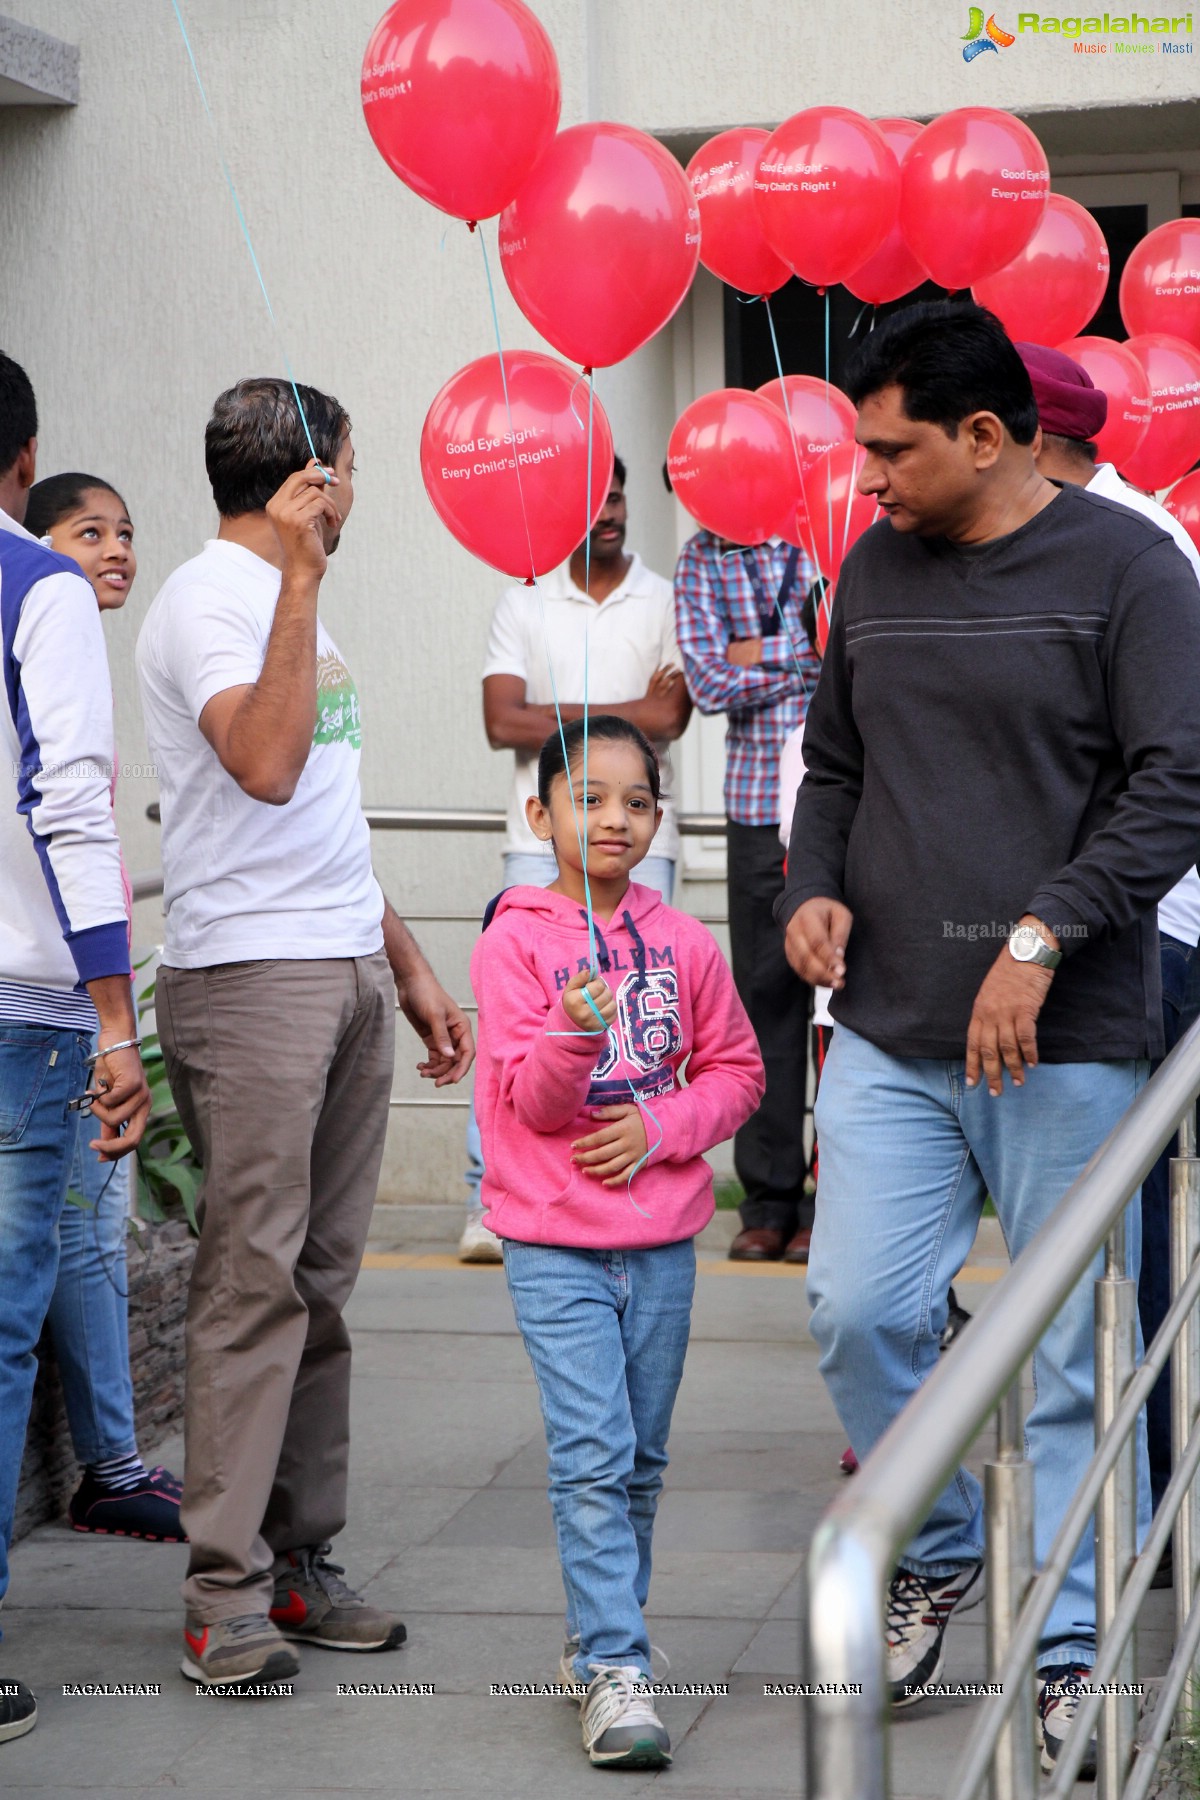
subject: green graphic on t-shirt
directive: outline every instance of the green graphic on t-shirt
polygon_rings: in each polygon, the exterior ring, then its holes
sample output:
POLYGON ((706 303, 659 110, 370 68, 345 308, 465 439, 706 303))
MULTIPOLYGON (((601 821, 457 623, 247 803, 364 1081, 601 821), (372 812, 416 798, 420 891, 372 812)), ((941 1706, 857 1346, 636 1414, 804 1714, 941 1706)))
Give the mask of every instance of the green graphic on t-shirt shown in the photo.
POLYGON ((314 746, 346 741, 355 750, 361 750, 361 720, 356 686, 348 670, 336 652, 330 651, 317 656, 317 717, 313 740, 314 746))

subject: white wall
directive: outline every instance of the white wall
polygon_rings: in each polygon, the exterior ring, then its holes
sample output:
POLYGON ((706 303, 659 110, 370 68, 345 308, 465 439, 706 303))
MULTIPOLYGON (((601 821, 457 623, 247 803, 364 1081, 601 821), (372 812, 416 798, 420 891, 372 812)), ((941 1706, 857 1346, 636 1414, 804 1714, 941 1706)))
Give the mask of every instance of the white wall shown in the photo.
MULTIPOLYGON (((508 760, 488 751, 480 724, 478 671, 497 578, 458 548, 437 521, 421 489, 416 447, 427 404, 450 373, 494 346, 478 242, 410 194, 388 171, 368 139, 357 97, 361 56, 383 0, 183 0, 195 49, 297 376, 335 392, 352 413, 359 473, 356 513, 326 584, 322 610, 356 677, 365 710, 363 794, 373 804, 500 805, 508 760)), ((146 762, 131 660, 137 628, 160 582, 214 527, 201 456, 203 426, 214 394, 242 375, 281 370, 282 358, 250 266, 168 0, 5 0, 16 18, 81 46, 81 98, 77 109, 0 108, 0 345, 28 368, 40 400, 42 473, 82 466, 123 490, 137 525, 141 574, 124 614, 108 622, 122 761, 146 762)), ((783 5, 770 0, 536 0, 563 66, 564 124, 605 115, 683 138, 745 120, 771 123, 819 97, 875 111, 925 113, 966 101, 1055 108, 1186 96, 1195 88, 1194 59, 1079 68, 1060 44, 1021 45, 965 69, 957 11, 940 0, 783 5)), ((721 381, 717 287, 703 277, 681 320, 623 368, 599 373, 598 390, 630 468, 631 539, 654 567, 670 572, 681 522, 658 474, 673 417, 694 392, 721 381)), ((496 839, 377 837, 380 877, 401 911, 477 914, 497 882, 496 839)), ((408 1113, 393 1134, 384 1185, 411 1199, 449 1197, 458 1184, 461 1114, 408 1113)), ((158 833, 144 818, 156 784, 145 776, 122 783, 117 810, 131 868, 158 864, 158 833)), ((445 979, 465 998, 469 925, 416 926, 445 979)), ((509 299, 495 263, 505 344, 537 342, 509 299)), ((397 1091, 415 1093, 415 1040, 403 1041, 397 1091)), ((712 911, 720 891, 702 883, 683 902, 712 911)), ((158 936, 156 910, 141 907, 138 939, 158 936)))
MULTIPOLYGON (((1030 112, 1194 98, 1198 92, 1197 56, 1086 56, 1074 53, 1063 38, 1021 35, 1011 48, 964 63, 961 38, 969 20, 966 0, 735 0, 593 0, 595 61, 591 85, 595 117, 616 117, 666 136, 721 129, 732 122, 772 126, 803 107, 817 103, 846 105, 871 115, 928 116, 955 106, 979 104, 1030 112)), ((1009 2, 996 7, 998 22, 1015 34, 1017 13, 1035 9, 1009 2)), ((1065 16, 1095 9, 1055 4, 1044 9, 1065 16)), ((1184 16, 1187 6, 1136 9, 1184 16)))

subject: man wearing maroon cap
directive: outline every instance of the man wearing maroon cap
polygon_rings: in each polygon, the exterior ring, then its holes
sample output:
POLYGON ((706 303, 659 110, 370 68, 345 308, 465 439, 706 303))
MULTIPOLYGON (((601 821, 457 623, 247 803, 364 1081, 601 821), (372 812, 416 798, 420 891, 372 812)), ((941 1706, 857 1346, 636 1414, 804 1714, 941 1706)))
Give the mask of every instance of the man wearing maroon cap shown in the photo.
MULTIPOLYGON (((1080 486, 1142 514, 1174 539, 1200 581, 1200 553, 1178 521, 1153 499, 1123 481, 1111 463, 1097 463, 1095 438, 1106 421, 1108 401, 1082 366, 1063 352, 1021 341, 1015 345, 1030 375, 1039 414, 1040 446, 1035 442, 1036 469, 1049 480, 1080 486)), ((1200 876, 1193 867, 1158 904, 1165 1046, 1168 1053, 1200 1015, 1200 876)), ((1172 1148, 1168 1145, 1142 1187, 1142 1260, 1139 1281, 1139 1312, 1145 1343, 1151 1343, 1169 1307, 1169 1162, 1172 1148)), ((1171 1474, 1170 1413, 1170 1368, 1161 1374, 1147 1405, 1151 1496, 1157 1509, 1171 1474)), ((1171 1586, 1172 1554, 1169 1543, 1153 1585, 1171 1586)))
POLYGON ((1057 483, 1071 483, 1142 514, 1174 539, 1200 580, 1200 553, 1181 524, 1158 502, 1122 480, 1112 463, 1098 463, 1095 438, 1106 422, 1108 406, 1107 394, 1096 388, 1086 370, 1066 353, 1028 342, 1015 343, 1030 376, 1038 406, 1041 441, 1040 449, 1035 446, 1035 463, 1040 474, 1057 483))

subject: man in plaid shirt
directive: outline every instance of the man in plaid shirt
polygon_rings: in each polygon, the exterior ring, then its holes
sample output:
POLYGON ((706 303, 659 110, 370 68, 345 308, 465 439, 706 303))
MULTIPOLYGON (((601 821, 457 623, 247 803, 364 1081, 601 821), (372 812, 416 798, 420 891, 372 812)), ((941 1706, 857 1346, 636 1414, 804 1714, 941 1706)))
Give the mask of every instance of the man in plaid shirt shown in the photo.
POLYGON ((784 740, 801 723, 820 668, 801 624, 800 608, 816 575, 806 555, 779 542, 742 548, 701 529, 683 548, 674 575, 677 633, 689 691, 701 712, 728 714, 726 780, 728 912, 734 980, 758 1037, 766 1070, 766 1094, 758 1111, 734 1138, 734 1164, 746 1196, 741 1208, 742 1229, 729 1250, 734 1260, 807 1262, 813 1207, 803 1191, 807 1168, 803 1133, 809 991, 790 970, 772 908, 783 887, 783 855, 779 838, 779 761, 784 740))

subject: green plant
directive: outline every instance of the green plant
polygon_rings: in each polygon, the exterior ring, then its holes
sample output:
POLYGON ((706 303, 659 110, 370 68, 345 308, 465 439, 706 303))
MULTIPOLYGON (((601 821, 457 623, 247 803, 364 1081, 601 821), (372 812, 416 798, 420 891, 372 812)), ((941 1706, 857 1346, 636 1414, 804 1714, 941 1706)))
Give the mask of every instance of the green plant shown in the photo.
MULTIPOLYGON (((137 1181, 136 1210, 138 1218, 159 1224, 182 1213, 194 1235, 200 1235, 195 1202, 202 1173, 172 1097, 160 1040, 157 1032, 142 1032, 141 1059, 151 1097, 151 1107, 144 1134, 135 1154, 137 1181)), ((154 1004, 154 982, 149 983, 137 997, 143 1012, 154 1004)), ((143 969, 150 960, 148 956, 135 966, 135 971, 143 969)))
POLYGON ((151 1110, 143 1137, 136 1152, 137 1176, 137 1216, 153 1222, 162 1222, 182 1211, 193 1233, 199 1234, 195 1205, 201 1172, 171 1094, 162 1049, 156 1032, 143 1035, 141 1057, 151 1096, 151 1110))
MULTIPOLYGON (((201 1171, 174 1103, 166 1073, 164 1057, 157 1033, 142 1033, 141 1058, 151 1096, 151 1110, 141 1142, 134 1154, 137 1186, 135 1208, 138 1219, 158 1223, 182 1215, 195 1235, 200 1233, 195 1206, 201 1171)), ((92 1211, 92 1203, 75 1189, 68 1189, 66 1202, 84 1211, 92 1211)), ((152 987, 138 997, 144 1004, 152 995, 152 987)), ((83 1130, 91 1121, 85 1116, 80 1125, 83 1130)))

